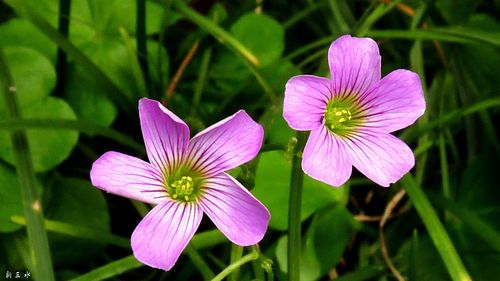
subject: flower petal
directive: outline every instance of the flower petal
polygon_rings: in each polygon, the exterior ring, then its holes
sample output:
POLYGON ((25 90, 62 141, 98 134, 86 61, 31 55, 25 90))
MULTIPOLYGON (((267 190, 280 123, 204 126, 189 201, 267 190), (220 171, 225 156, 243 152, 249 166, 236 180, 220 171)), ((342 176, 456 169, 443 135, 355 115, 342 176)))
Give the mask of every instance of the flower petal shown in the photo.
POLYGON ((148 157, 151 163, 162 170, 166 169, 170 171, 179 164, 188 145, 189 141, 189 128, 183 121, 157 101, 145 98, 142 98, 139 102, 139 110, 141 127, 148 157))
POLYGON ((207 180, 205 192, 200 199, 199 203, 204 212, 207 214, 217 227, 232 242, 241 246, 246 246, 258 243, 263 237, 266 231, 270 217, 269 211, 249 192, 237 181, 226 173, 222 173, 207 180))
POLYGON ((149 266, 169 271, 176 262, 181 253, 188 243, 196 231, 201 221, 203 213, 198 205, 194 204, 183 204, 172 201, 164 201, 151 210, 143 219, 136 228, 133 233, 131 239, 132 249, 135 257, 141 262, 149 266))
POLYGON ((399 69, 389 74, 368 90, 361 100, 361 107, 365 109, 366 126, 371 127, 375 127, 386 132, 392 132, 406 127, 414 123, 424 112, 426 107, 422 88, 419 76, 415 73, 407 70, 399 69))
POLYGON ((415 159, 412 150, 402 141, 396 137, 390 134, 373 130, 365 130, 354 133, 347 138, 345 142, 349 150, 353 165, 363 174, 376 183, 387 188, 392 183, 396 182, 414 166, 415 159))
POLYGON ((148 203, 153 204, 157 204, 165 199, 166 193, 163 187, 161 173, 154 167, 150 164, 140 159, 120 153, 111 151, 104 154, 93 163, 90 173, 91 180, 93 185, 107 192, 148 203))
POLYGON ((296 130, 311 130, 321 126, 322 118, 325 112, 328 101, 331 97, 331 81, 325 78, 309 75, 300 75, 291 78, 286 85, 283 109, 283 116, 290 127, 296 130))
POLYGON ((333 89, 337 95, 345 95, 347 96, 360 94, 367 90, 370 86, 380 80, 381 74, 381 59, 376 42, 369 38, 355 38, 348 35, 343 35, 332 43, 329 49, 328 58, 330 68, 332 84, 333 89))
POLYGON ((320 128, 312 131, 304 149, 302 163, 302 169, 307 175, 315 179, 336 187, 340 186, 348 180, 352 171, 352 165, 346 150, 346 148, 341 138, 329 132, 325 126, 321 126, 320 128))
POLYGON ((262 126, 255 122, 243 109, 231 116, 226 118, 211 126, 194 136, 189 144, 189 152, 187 162, 191 164, 191 169, 195 171, 202 171, 205 176, 215 175, 221 172, 231 169, 252 159, 256 156, 262 146, 263 136, 263 130, 262 126))

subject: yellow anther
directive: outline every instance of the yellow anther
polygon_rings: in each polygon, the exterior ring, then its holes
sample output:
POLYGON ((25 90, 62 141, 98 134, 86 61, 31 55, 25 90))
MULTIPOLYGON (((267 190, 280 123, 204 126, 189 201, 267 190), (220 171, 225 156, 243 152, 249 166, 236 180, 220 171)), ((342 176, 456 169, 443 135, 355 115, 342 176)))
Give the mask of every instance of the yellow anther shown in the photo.
POLYGON ((346 121, 346 119, 342 117, 341 117, 338 122, 341 123, 345 121, 346 121))
POLYGON ((178 195, 177 193, 173 194, 172 197, 173 199, 177 199, 178 195))
POLYGON ((185 201, 189 201, 189 196, 185 195, 184 198, 185 201))
POLYGON ((335 114, 337 116, 342 116, 342 112, 336 111, 335 114))

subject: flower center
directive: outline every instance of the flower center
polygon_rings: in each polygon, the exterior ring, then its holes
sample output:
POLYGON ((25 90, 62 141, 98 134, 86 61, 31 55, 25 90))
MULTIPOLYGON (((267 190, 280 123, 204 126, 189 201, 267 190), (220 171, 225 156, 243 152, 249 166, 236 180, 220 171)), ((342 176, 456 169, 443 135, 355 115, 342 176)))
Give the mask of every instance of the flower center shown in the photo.
POLYGON ((167 178, 167 188, 166 188, 172 199, 176 200, 180 202, 191 202, 195 201, 200 190, 202 184, 202 180, 198 177, 182 173, 180 175, 175 173, 167 178))
POLYGON ((182 176, 180 179, 176 180, 169 185, 173 188, 172 198, 175 199, 182 199, 187 202, 191 198, 189 197, 193 192, 193 181, 191 177, 189 176, 182 176))
POLYGON ((352 117, 349 107, 345 106, 341 106, 333 104, 328 104, 324 117, 325 119, 325 124, 328 129, 332 132, 337 129, 345 129, 349 127, 349 122, 352 117))

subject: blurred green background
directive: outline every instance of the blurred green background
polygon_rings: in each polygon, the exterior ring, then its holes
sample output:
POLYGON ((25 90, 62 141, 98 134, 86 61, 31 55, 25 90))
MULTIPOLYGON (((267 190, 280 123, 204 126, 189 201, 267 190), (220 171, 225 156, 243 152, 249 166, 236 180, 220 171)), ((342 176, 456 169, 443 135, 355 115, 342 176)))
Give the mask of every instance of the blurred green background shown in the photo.
MULTIPOLYGON (((257 159, 231 171, 273 213, 269 229, 260 246, 259 258, 241 267, 238 274, 231 274, 229 280, 286 279, 286 238, 291 159, 287 146, 295 134, 282 119, 282 102, 285 83, 291 76, 301 74, 328 75, 327 50, 331 42, 343 34, 373 38, 379 44, 384 75, 397 68, 411 69, 420 75, 426 96, 427 112, 416 124, 396 134, 414 149, 417 161, 411 175, 387 189, 377 186, 356 172, 346 186, 336 189, 306 177, 302 205, 303 246, 301 280, 467 280, 456 277, 469 275, 475 280, 497 280, 500 275, 500 146, 499 135, 500 1, 409 0, 405 1, 283 0, 203 1, 159 0, 5 0, 0 3, 0 83, 2 95, 0 108, 0 279, 8 272, 31 272, 31 279, 39 266, 54 267, 56 280, 198 280, 206 277, 200 267, 200 259, 215 275, 228 265, 236 248, 205 219, 186 254, 182 256, 172 271, 166 272, 143 266, 131 257, 129 236, 150 206, 105 193, 91 186, 88 174, 92 164, 104 151, 114 150, 146 159, 137 114, 137 100, 145 96, 159 100, 188 123, 193 134, 242 108, 265 127, 265 143, 263 151, 257 159), (32 263, 40 251, 30 246, 25 224, 35 202, 42 206, 51 258, 32 263), (465 272, 460 265, 450 265, 435 246, 448 238, 465 267, 466 275, 453 275, 453 270, 465 272), (435 238, 427 221, 435 211, 448 236, 435 238), (432 203, 419 209, 417 200, 432 203), (17 104, 7 97, 14 92, 17 104)), ((45 229, 35 227, 36 235, 44 235, 45 229)), ((42 219, 31 213, 32 222, 42 219)))

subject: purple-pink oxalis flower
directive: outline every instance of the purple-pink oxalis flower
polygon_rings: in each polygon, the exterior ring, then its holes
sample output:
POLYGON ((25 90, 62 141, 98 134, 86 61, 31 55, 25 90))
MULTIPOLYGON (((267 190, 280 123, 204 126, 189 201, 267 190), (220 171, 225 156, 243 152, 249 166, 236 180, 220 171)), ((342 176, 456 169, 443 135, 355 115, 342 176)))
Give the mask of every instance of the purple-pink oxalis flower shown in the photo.
POLYGON ((133 232, 131 239, 132 250, 136 258, 143 263, 156 268, 167 270, 171 269, 199 226, 204 212, 208 216, 222 233, 233 243, 243 246, 256 244, 262 239, 266 231, 270 217, 268 210, 236 180, 225 172, 254 158, 260 150, 263 139, 263 128, 242 110, 200 132, 190 140, 190 132, 188 126, 179 118, 156 101, 144 98, 139 101, 140 122, 149 162, 117 152, 107 152, 94 162, 90 173, 92 184, 105 191, 129 198, 156 205, 142 220, 133 232))
POLYGON ((411 149, 402 141, 389 133, 409 126, 424 113, 426 107, 420 80, 417 74, 407 70, 397 69, 381 79, 381 59, 376 42, 368 38, 354 38, 348 35, 344 35, 333 42, 329 48, 328 57, 331 79, 309 75, 300 75, 291 78, 286 85, 283 116, 292 129, 311 132, 303 152, 302 165, 304 172, 313 178, 333 186, 340 186, 350 178, 353 166, 377 184, 386 187, 398 180, 414 166, 415 160, 411 149))

